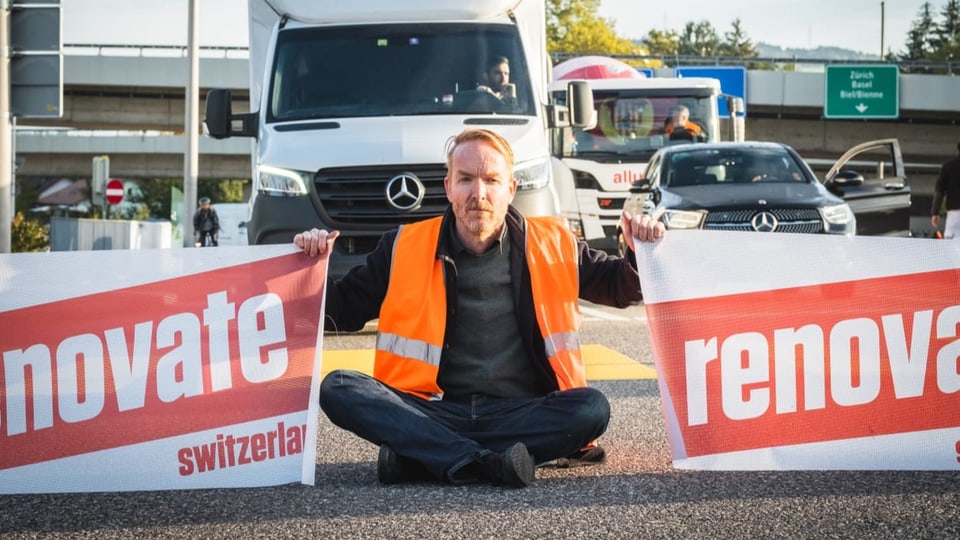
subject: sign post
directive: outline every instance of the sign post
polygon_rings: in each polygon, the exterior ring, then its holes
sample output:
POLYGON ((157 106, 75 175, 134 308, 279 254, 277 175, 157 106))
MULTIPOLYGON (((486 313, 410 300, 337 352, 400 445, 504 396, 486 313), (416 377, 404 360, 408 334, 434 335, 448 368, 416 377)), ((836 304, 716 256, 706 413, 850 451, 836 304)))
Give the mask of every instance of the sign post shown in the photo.
POLYGON ((14 210, 13 191, 15 171, 13 165, 14 158, 15 120, 17 116, 32 118, 59 118, 62 114, 62 52, 60 0, 0 0, 0 253, 12 252, 12 222, 14 210))
POLYGON ((895 65, 827 65, 824 78, 825 82, 824 115, 825 119, 896 119, 899 115, 899 68, 895 65))

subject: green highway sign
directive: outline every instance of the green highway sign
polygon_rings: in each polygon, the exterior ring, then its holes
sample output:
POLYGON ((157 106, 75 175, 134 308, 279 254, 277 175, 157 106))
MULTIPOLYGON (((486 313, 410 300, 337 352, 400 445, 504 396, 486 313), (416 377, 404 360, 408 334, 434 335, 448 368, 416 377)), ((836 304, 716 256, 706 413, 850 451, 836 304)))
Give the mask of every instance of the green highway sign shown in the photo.
POLYGON ((825 84, 824 117, 828 119, 896 119, 899 115, 899 70, 897 65, 827 65, 825 69, 825 84))

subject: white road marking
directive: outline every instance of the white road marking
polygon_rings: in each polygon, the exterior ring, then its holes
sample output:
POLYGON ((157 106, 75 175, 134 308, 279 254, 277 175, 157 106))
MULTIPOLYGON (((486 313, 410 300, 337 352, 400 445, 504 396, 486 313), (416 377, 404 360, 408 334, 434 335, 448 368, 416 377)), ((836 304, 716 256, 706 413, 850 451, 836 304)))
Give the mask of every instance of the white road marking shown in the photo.
POLYGON ((647 319, 645 312, 642 308, 630 308, 623 310, 615 308, 605 307, 599 307, 592 303, 580 302, 580 310, 584 321, 615 321, 619 322, 632 321, 638 321, 646 323, 647 319))
POLYGON ((581 313, 584 317, 584 320, 599 320, 622 321, 630 320, 629 318, 624 316, 606 312, 600 309, 590 307, 586 306, 581 303, 580 308, 581 313))

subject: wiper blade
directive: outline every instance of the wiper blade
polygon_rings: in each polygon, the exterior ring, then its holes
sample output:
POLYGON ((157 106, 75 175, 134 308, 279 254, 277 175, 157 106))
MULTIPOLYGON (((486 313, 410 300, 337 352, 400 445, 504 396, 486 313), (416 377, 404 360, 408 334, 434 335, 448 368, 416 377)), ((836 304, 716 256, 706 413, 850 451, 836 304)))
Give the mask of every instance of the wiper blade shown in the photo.
POLYGON ((590 150, 582 151, 578 150, 574 155, 574 157, 585 156, 638 156, 645 159, 652 155, 654 152, 647 150, 590 150))

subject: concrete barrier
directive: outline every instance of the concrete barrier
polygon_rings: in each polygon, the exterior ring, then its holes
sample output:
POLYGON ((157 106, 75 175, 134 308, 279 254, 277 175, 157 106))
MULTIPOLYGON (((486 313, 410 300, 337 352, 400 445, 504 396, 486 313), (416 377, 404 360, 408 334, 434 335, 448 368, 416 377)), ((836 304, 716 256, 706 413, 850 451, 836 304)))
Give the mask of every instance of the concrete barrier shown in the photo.
POLYGON ((168 248, 172 247, 172 224, 167 221, 156 221, 102 220, 55 217, 51 219, 50 238, 52 251, 168 248))

